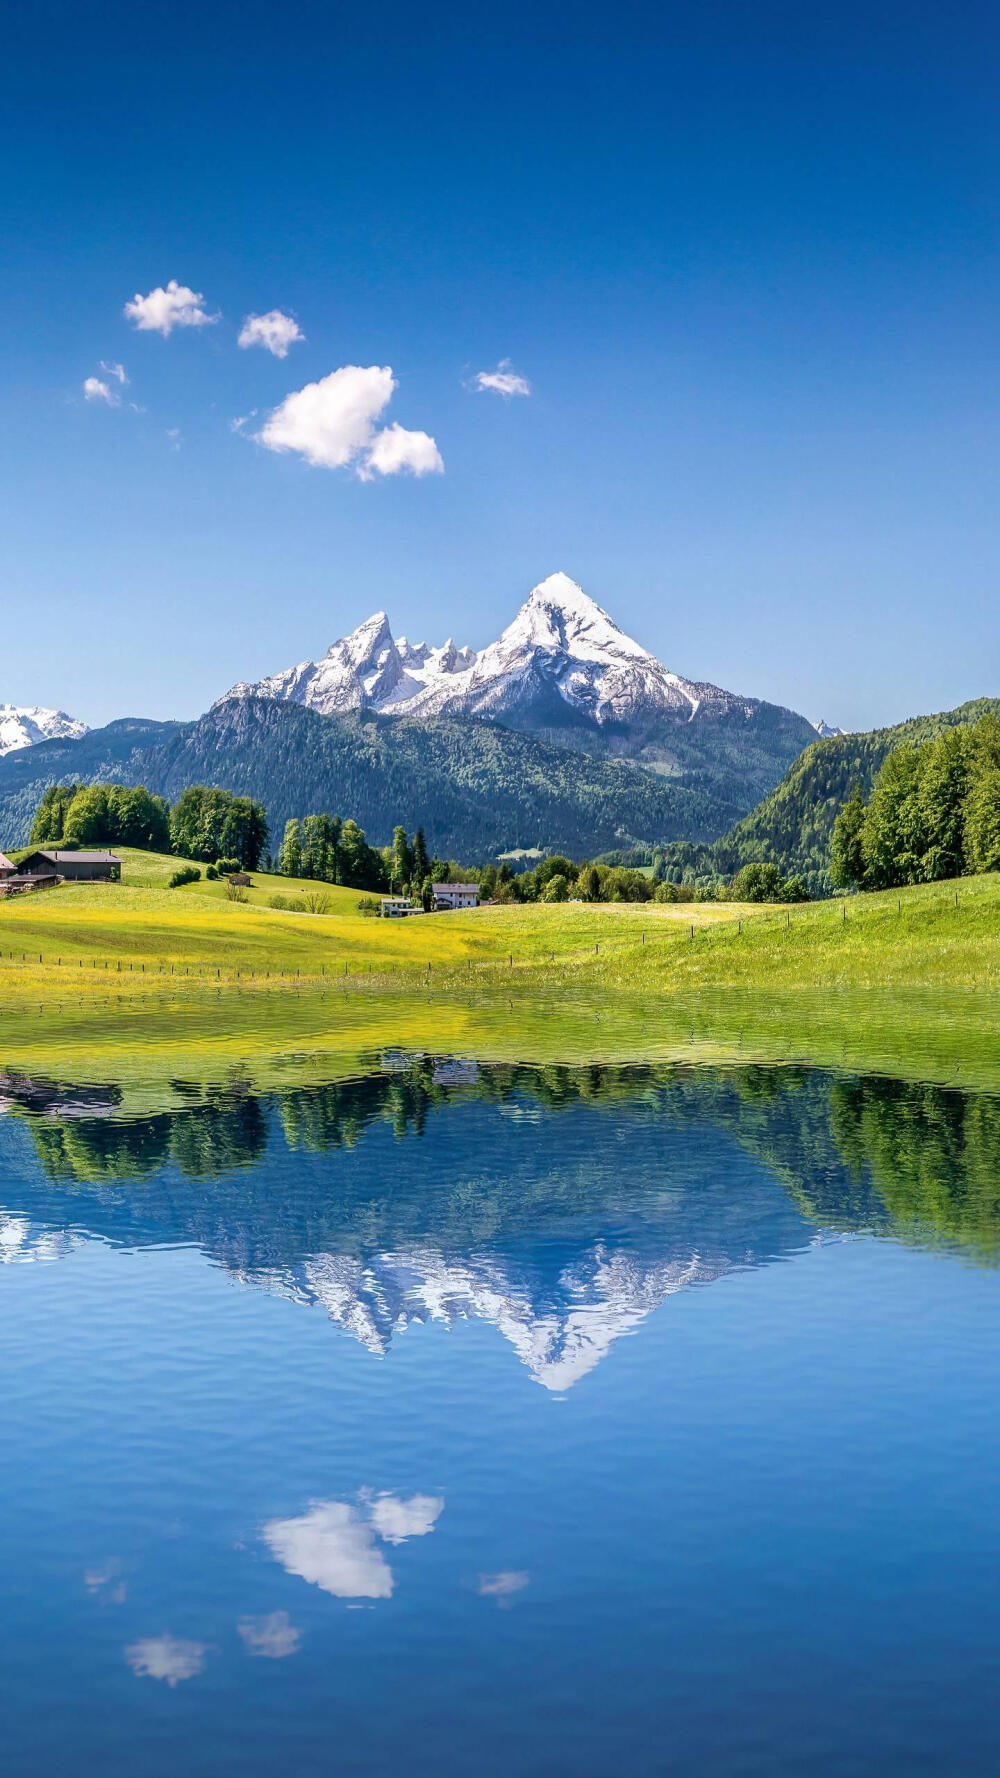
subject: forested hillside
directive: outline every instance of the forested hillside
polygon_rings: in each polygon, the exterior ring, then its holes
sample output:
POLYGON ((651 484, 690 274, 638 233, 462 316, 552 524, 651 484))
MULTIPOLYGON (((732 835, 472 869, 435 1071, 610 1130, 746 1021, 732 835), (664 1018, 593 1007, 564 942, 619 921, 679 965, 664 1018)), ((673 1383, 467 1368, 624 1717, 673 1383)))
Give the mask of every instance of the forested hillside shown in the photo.
POLYGON ((952 711, 914 718, 888 728, 819 740, 806 749, 786 773, 780 784, 749 814, 710 846, 674 845, 666 849, 666 866, 672 875, 682 870, 697 876, 729 878, 747 862, 774 862, 786 875, 800 875, 812 895, 830 894, 829 852, 836 815, 857 787, 866 798, 887 755, 902 744, 920 744, 953 727, 976 723, 985 713, 1000 713, 999 699, 974 699, 952 711))
POLYGON ((103 730, 62 748, 57 758, 43 758, 54 744, 42 745, 0 762, 0 844, 15 845, 26 839, 34 807, 52 780, 137 782, 172 801, 191 784, 211 784, 252 797, 266 806, 272 836, 280 835, 286 820, 319 809, 351 813, 375 844, 387 844, 398 821, 422 821, 429 847, 440 855, 483 861, 511 847, 536 844, 580 857, 613 846, 681 838, 710 841, 740 812, 730 801, 618 760, 598 759, 478 721, 439 719, 428 722, 369 714, 325 717, 296 704, 251 698, 227 701, 188 725, 145 725, 166 731, 145 745, 124 746, 124 738, 103 730), (88 746, 94 763, 77 751, 88 746))
POLYGON ((707 838, 726 824, 727 804, 620 762, 594 760, 488 724, 440 719, 430 722, 373 715, 325 717, 296 705, 253 699, 226 702, 149 754, 144 781, 171 799, 189 782, 210 782, 250 795, 266 805, 272 835, 280 834, 287 819, 321 808, 351 813, 376 845, 390 842, 395 822, 421 820, 429 847, 440 855, 483 860, 510 846, 528 843, 586 854, 616 841, 603 836, 675 837, 695 831, 707 838))
POLYGON ((168 741, 182 726, 175 722, 126 717, 78 738, 56 738, 12 752, 0 759, 0 849, 27 844, 34 813, 45 791, 53 784, 91 783, 100 781, 134 784, 142 781, 141 761, 149 748, 168 741))

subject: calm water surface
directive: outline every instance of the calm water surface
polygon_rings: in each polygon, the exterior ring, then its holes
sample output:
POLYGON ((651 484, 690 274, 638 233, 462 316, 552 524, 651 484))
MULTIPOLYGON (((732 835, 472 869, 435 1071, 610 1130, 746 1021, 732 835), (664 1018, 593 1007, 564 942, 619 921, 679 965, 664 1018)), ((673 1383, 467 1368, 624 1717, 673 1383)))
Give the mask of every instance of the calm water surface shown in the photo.
POLYGON ((260 1096, 238 1080, 209 1093, 174 1082, 169 1109, 135 1117, 117 1092, 0 1075, 0 1338, 4 1367, 0 1504, 0 1682, 4 1778, 172 1778, 189 1775, 556 1775, 995 1774, 1000 1756, 1000 1419, 1000 1102, 984 1096, 787 1069, 542 1071, 390 1056, 349 1082, 260 1096))

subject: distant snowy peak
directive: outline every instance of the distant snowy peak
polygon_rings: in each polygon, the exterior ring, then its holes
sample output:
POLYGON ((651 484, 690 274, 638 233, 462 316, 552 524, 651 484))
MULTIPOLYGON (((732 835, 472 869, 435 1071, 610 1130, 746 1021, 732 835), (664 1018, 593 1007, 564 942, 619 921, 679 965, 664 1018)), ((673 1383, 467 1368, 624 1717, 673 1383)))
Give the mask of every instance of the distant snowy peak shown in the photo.
POLYGON ((557 572, 535 587, 501 637, 478 653, 448 640, 440 649, 393 639, 386 613, 377 612, 347 637, 334 643, 320 662, 306 662, 256 683, 236 685, 227 697, 254 695, 294 700, 327 715, 366 709, 405 715, 529 719, 539 727, 585 722, 601 727, 664 715, 690 722, 702 710, 753 709, 754 703, 711 686, 691 682, 672 672, 628 635, 568 576, 557 572))
POLYGON ((820 739, 842 737, 851 732, 842 728, 829 725, 825 719, 821 718, 811 724, 820 739))
POLYGON ((492 1323, 509 1342, 536 1382, 551 1391, 563 1393, 598 1365, 619 1338, 631 1332, 671 1296, 687 1288, 719 1279, 733 1268, 730 1259, 691 1254, 661 1261, 645 1260, 600 1242, 581 1251, 560 1273, 553 1289, 539 1295, 529 1281, 488 1255, 456 1261, 430 1245, 415 1245, 374 1255, 366 1262, 352 1255, 319 1253, 296 1266, 237 1271, 237 1277, 303 1303, 321 1303, 332 1321, 378 1357, 386 1355, 395 1337, 414 1325, 477 1318, 492 1323))
POLYGON ((4 703, 0 707, 0 757, 49 739, 78 739, 88 732, 87 725, 63 712, 43 707, 21 707, 4 703))

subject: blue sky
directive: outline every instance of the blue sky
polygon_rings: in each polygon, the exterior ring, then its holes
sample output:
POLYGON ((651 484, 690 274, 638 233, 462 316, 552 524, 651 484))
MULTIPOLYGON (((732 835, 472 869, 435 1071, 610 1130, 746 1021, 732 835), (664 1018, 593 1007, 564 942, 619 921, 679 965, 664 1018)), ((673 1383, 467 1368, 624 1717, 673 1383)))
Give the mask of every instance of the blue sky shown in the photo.
POLYGON ((998 690, 998 18, 987 5, 813 4, 398 6, 176 4, 168 10, 40 2, 9 17, 0 88, 4 233, 0 393, 5 517, 0 538, 0 701, 58 704, 94 723, 122 714, 194 716, 228 686, 314 654, 381 605, 398 633, 484 644, 537 580, 563 568, 674 669, 859 728, 998 690), (123 307, 173 281, 202 296, 206 325, 140 330, 123 307), (246 317, 278 310, 305 334, 283 356, 236 344, 246 317), (476 389, 475 376, 505 361, 531 385, 528 396, 476 389), (344 394, 356 428, 342 467, 310 465, 301 452, 343 441, 344 394), (322 381, 344 366, 391 367, 394 391, 372 381, 333 390, 322 381), (312 383, 321 394, 281 405, 312 383))

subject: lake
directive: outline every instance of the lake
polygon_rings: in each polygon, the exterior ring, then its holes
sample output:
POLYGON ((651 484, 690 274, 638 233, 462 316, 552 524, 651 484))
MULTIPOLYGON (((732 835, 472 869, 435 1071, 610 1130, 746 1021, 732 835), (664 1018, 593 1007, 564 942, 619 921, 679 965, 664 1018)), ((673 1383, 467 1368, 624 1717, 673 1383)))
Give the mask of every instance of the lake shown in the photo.
POLYGON ((400 1052, 368 1057, 347 1077, 262 1091, 235 1071, 212 1086, 178 1079, 145 1106, 107 1082, 0 1073, 0 1337, 4 1354, 0 1646, 4 1778, 270 1778, 270 1774, 618 1778, 618 1774, 785 1775, 994 1774, 1000 1754, 995 1688, 1000 1671, 1000 1101, 987 1094, 806 1067, 522 1067, 400 1052))

